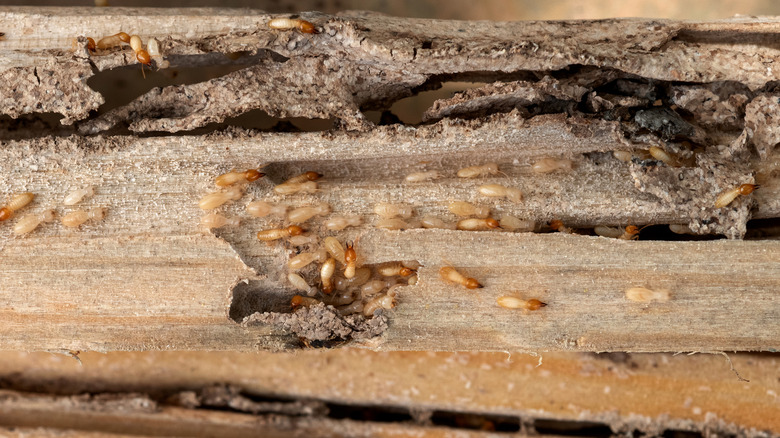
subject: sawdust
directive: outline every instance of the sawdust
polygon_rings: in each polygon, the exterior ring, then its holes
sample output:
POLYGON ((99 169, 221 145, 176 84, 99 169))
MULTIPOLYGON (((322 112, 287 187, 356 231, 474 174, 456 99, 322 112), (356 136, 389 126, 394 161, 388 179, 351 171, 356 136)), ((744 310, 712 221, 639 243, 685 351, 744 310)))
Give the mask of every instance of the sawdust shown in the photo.
POLYGON ((248 327, 263 324, 269 324, 310 341, 353 340, 368 339, 381 334, 388 328, 386 315, 379 314, 367 319, 360 315, 352 315, 342 316, 334 307, 320 304, 302 308, 292 313, 274 313, 270 312, 256 313, 245 318, 241 324, 248 327))

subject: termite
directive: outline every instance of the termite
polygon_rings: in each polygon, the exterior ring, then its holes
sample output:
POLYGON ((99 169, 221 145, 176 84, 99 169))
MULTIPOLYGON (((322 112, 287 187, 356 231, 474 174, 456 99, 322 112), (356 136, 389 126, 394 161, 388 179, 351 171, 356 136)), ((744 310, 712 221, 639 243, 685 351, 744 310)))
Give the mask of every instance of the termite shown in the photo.
POLYGON ((535 227, 535 222, 528 220, 522 220, 516 217, 509 215, 504 214, 501 218, 499 222, 500 228, 510 231, 533 231, 535 227))
POLYGON ((199 207, 204 210, 209 210, 214 209, 232 200, 239 200, 244 195, 240 187, 230 187, 229 189, 223 192, 216 192, 208 194, 201 199, 199 203, 199 207))
POLYGON ((549 173, 560 170, 568 171, 572 170, 573 166, 573 162, 568 159, 543 158, 533 164, 532 167, 533 172, 542 174, 543 173, 549 173))
POLYGON ((619 227, 615 227, 599 226, 594 227, 594 232, 598 235, 602 237, 616 238, 623 240, 634 240, 638 239, 641 229, 634 225, 630 225, 623 229, 619 227))
POLYGON ((336 261, 333 257, 329 257, 322 266, 320 272, 321 279, 322 285, 322 289, 324 293, 329 294, 333 292, 333 284, 332 279, 335 272, 336 265, 336 261))
POLYGON ((377 310, 382 309, 391 309, 395 307, 396 303, 395 297, 387 294, 382 294, 368 301, 364 304, 363 311, 363 315, 366 317, 372 317, 377 310))
POLYGON ((288 214, 288 220, 292 223, 303 223, 309 220, 315 216, 328 214, 331 210, 329 205, 326 203, 322 203, 316 206, 302 207, 291 210, 288 214))
POLYGON ((300 235, 305 231, 302 228, 296 225, 292 225, 285 228, 279 229, 274 229, 264 230, 257 233, 257 238, 262 241, 271 241, 290 237, 300 235))
POLYGON ((402 230, 406 229, 411 228, 410 224, 409 224, 401 219, 395 218, 390 218, 386 219, 383 219, 375 223, 375 227, 380 229, 391 230, 402 230))
POLYGON ((555 219, 549 222, 551 230, 558 231, 558 232, 570 234, 574 232, 573 231, 572 228, 565 226, 561 220, 555 219))
POLYGON ((676 224, 669 224, 669 228, 673 233, 678 234, 696 234, 688 225, 676 224))
POLYGON ((316 34, 318 31, 313 23, 299 18, 295 19, 287 18, 273 18, 267 24, 271 29, 284 31, 297 29, 299 32, 309 34, 316 34))
POLYGON ((428 171, 426 172, 418 172, 409 174, 405 177, 405 181, 411 183, 428 181, 436 179, 441 178, 441 174, 437 171, 428 171))
POLYGON ((42 222, 50 222, 54 220, 54 210, 47 210, 37 214, 29 214, 21 217, 13 227, 13 231, 16 235, 20 235, 28 233, 36 229, 42 222))
POLYGON ((497 304, 503 308, 512 309, 522 309, 530 311, 534 311, 546 306, 547 304, 537 299, 524 300, 520 298, 513 296, 502 296, 497 298, 497 304))
POLYGON ((307 252, 301 253, 293 257, 289 260, 287 264, 289 269, 295 271, 302 269, 315 261, 320 263, 326 261, 328 258, 328 253, 323 249, 316 252, 307 252))
POLYGON ((308 171, 301 174, 290 178, 281 184, 298 184, 307 182, 311 181, 315 181, 321 178, 323 175, 313 171, 308 171))
POLYGON ((478 187, 478 192, 484 196, 493 197, 505 197, 510 201, 516 203, 521 202, 523 198, 522 191, 516 188, 510 188, 497 184, 488 184, 486 185, 482 185, 478 187))
POLYGON ((12 198, 5 207, 0 208, 0 221, 5 221, 13 216, 14 212, 26 206, 31 203, 35 196, 34 194, 27 192, 16 195, 12 198))
POLYGON ((483 231, 501 228, 499 223, 496 219, 492 218, 471 218, 460 220, 457 224, 457 230, 478 231, 483 231))
POLYGON ((123 42, 126 43, 130 43, 131 39, 130 35, 124 32, 119 32, 119 33, 109 36, 102 38, 97 41, 96 47, 99 49, 107 49, 119 45, 123 42))
POLYGON ((150 38, 147 44, 147 51, 150 56, 155 62, 159 70, 160 69, 164 69, 169 67, 170 63, 164 59, 160 49, 159 42, 154 38, 150 38))
POLYGON ((465 276, 459 272, 453 267, 449 266, 445 266, 440 268, 439 273, 442 279, 448 282, 459 284, 469 289, 475 289, 484 287, 476 279, 465 276))
POLYGON ((659 289, 653 290, 643 287, 634 287, 626 290, 625 293, 627 299, 638 302, 652 302, 650 301, 667 302, 670 298, 670 291, 667 289, 659 289))
POLYGON ((613 156, 620 161, 625 162, 629 162, 633 159, 633 154, 628 151, 616 150, 614 151, 613 152, 613 156))
POLYGON ((353 242, 346 242, 345 259, 345 263, 344 278, 350 279, 354 277, 356 272, 357 253, 355 251, 353 242))
POLYGON ((315 290, 308 284, 304 278, 297 274, 293 273, 289 273, 287 277, 289 282, 291 283, 293 287, 299 290, 307 293, 307 295, 314 295, 315 290))
POLYGON ((413 210, 412 207, 406 204, 396 204, 386 203, 382 202, 375 205, 374 209, 374 213, 385 219, 399 217, 406 219, 410 218, 413 214, 413 210))
POLYGON ((246 207, 247 213, 255 217, 264 217, 270 215, 281 217, 285 217, 287 210, 287 205, 279 204, 273 204, 263 201, 252 201, 246 207))
POLYGON ((133 51, 135 52, 137 61, 144 65, 151 66, 151 57, 147 51, 143 48, 143 44, 141 38, 137 35, 132 35, 130 38, 129 43, 133 51))
POLYGON ((340 231, 348 227, 354 227, 358 226, 362 224, 362 218, 359 216, 334 216, 324 221, 323 225, 327 229, 333 231, 340 231))
POLYGON ((498 166, 496 163, 489 163, 479 166, 474 166, 463 168, 458 171, 457 176, 463 178, 473 178, 486 175, 494 175, 499 173, 498 166))
POLYGON ((316 182, 312 181, 300 183, 284 183, 274 186, 274 192, 280 195, 291 195, 299 193, 307 193, 312 194, 317 192, 318 186, 316 182))
POLYGON ((105 208, 94 208, 88 211, 78 210, 71 212, 62 217, 61 221, 64 226, 71 227, 78 227, 85 222, 89 220, 93 220, 97 221, 102 220, 105 216, 105 208))
POLYGON ((346 264, 345 255, 345 251, 342 245, 335 237, 330 236, 323 239, 323 246, 330 255, 335 259, 342 264, 346 264))
POLYGON ((651 156, 655 159, 661 161, 670 166, 678 166, 678 162, 673 156, 668 153, 663 149, 655 146, 651 146, 648 151, 651 156))
POLYGON ((363 285, 360 290, 362 296, 366 297, 375 295, 380 292, 388 286, 388 282, 380 280, 372 280, 363 285))
POLYGON ((387 263, 389 264, 380 265, 377 270, 380 275, 389 277, 394 276, 401 276, 405 277, 409 276, 415 272, 415 270, 411 268, 404 266, 400 263, 387 263))
POLYGON ((743 184, 739 186, 725 191, 718 196, 715 203, 715 208, 720 208, 725 207, 735 200, 739 195, 747 195, 751 194, 754 190, 758 189, 760 186, 753 184, 743 184))
POLYGON ((422 218, 419 224, 424 228, 430 229, 434 228, 441 229, 455 229, 455 225, 445 223, 442 219, 429 215, 422 218))
POLYGON ((362 301, 358 300, 337 308, 341 315, 348 315, 360 313, 362 312, 364 307, 362 301))
POLYGON ((356 273, 354 277, 350 279, 341 278, 341 277, 335 279, 334 283, 336 290, 343 291, 353 287, 359 287, 363 285, 370 280, 372 274, 370 268, 365 267, 361 267, 356 269, 356 273))
POLYGON ((490 208, 482 206, 477 206, 467 202, 463 201, 451 201, 448 206, 449 210, 454 214, 462 217, 475 216, 479 218, 487 218, 490 214, 490 208))
POLYGON ((308 307, 320 304, 320 301, 314 298, 308 297, 304 297, 300 295, 294 295, 291 300, 291 306, 293 311, 299 308, 304 307, 308 307))
POLYGON ((317 236, 311 235, 298 235, 290 237, 288 241, 291 245, 296 246, 312 245, 317 243, 318 239, 317 236))
POLYGON ((255 181, 266 175, 265 174, 255 169, 251 169, 239 172, 233 171, 220 175, 216 178, 215 183, 218 187, 227 187, 239 183, 246 183, 255 181))
POLYGON ((90 197, 94 195, 94 188, 90 186, 82 189, 78 189, 73 191, 67 195, 63 201, 64 205, 74 205, 78 203, 86 197, 90 197))

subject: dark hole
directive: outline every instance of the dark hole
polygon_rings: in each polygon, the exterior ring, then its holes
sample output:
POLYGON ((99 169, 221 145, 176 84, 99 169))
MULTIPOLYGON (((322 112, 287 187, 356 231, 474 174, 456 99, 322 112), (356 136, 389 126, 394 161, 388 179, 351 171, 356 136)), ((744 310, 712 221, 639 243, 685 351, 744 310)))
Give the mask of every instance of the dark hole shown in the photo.
POLYGON ((486 415, 440 411, 435 411, 431 417, 431 422, 435 425, 455 428, 502 432, 516 432, 520 431, 520 423, 517 417, 506 416, 486 415))
POLYGON ((701 432, 678 430, 666 430, 662 435, 663 438, 702 438, 703 434, 701 432))
POLYGON ((428 40, 422 43, 422 49, 431 49, 432 47, 432 41, 428 40))
POLYGON ((330 412, 329 417, 336 419, 349 419, 359 421, 382 422, 412 422, 413 418, 407 409, 389 407, 357 406, 341 404, 326 404, 330 412))
POLYGON ((613 434, 611 429, 607 424, 601 423, 582 421, 550 420, 548 419, 536 419, 534 422, 534 427, 539 434, 544 435, 548 434, 551 435, 577 436, 586 437, 609 437, 613 434))

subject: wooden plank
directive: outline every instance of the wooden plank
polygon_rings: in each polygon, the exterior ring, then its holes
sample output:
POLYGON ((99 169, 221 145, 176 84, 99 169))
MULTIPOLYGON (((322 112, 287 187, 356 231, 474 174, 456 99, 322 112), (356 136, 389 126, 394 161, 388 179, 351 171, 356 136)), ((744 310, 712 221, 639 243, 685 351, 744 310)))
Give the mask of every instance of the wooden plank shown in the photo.
POLYGON ((780 391, 776 354, 729 354, 734 367, 747 382, 739 380, 723 355, 544 353, 539 356, 511 353, 461 352, 377 352, 357 349, 336 349, 278 353, 194 352, 144 352, 84 353, 79 356, 83 365, 65 356, 42 353, 6 352, 0 359, 0 378, 12 389, 63 394, 93 394, 130 392, 147 393, 159 401, 181 391, 199 392, 216 384, 236 386, 245 396, 277 401, 316 401, 375 412, 413 413, 423 421, 432 413, 431 424, 446 428, 453 433, 469 431, 464 427, 442 421, 443 415, 469 414, 489 420, 502 419, 508 425, 524 425, 526 431, 560 430, 568 422, 575 427, 586 421, 601 424, 623 432, 633 431, 659 435, 676 431, 703 432, 757 437, 780 433, 780 418, 776 415, 780 391))

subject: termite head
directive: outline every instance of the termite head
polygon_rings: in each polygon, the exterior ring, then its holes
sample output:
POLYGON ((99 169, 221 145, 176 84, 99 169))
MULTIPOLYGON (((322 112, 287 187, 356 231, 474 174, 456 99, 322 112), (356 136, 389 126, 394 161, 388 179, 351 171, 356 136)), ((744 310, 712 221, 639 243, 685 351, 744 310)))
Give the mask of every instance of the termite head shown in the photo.
POLYGON ((87 48, 90 52, 94 52, 96 49, 96 43, 94 39, 90 37, 87 37, 87 48))
POLYGON ((402 267, 399 272, 399 275, 403 277, 405 277, 411 275, 415 272, 414 270, 406 267, 402 267))
POLYGON ((287 227, 287 232, 288 232, 290 236, 297 236, 302 234, 305 230, 299 226, 295 225, 291 225, 287 227))
POLYGON ((742 195, 747 195, 752 193, 752 192, 760 187, 759 185, 751 184, 743 184, 738 187, 738 192, 742 195))
POLYGON ((264 176, 265 176, 265 174, 254 169, 246 170, 245 177, 247 181, 251 182, 255 181, 264 176))
POLYGON ((131 37, 130 35, 124 32, 118 32, 120 33, 116 34, 120 40, 121 41, 125 43, 130 43, 131 37))
POLYGON ((484 220, 487 227, 493 229, 497 228, 501 228, 498 220, 497 220, 493 218, 488 218, 484 220))
POLYGON ((293 310, 295 310, 299 307, 303 305, 304 299, 301 295, 295 295, 291 300, 291 305, 293 310))
POLYGON ((313 171, 308 171, 303 174, 308 181, 315 181, 321 178, 323 175, 313 171))
POLYGON ((297 29, 302 33, 313 34, 319 33, 314 24, 310 22, 305 20, 299 19, 296 24, 297 29))
POLYGON ((633 225, 630 225, 625 228, 626 235, 627 233, 631 238, 632 239, 638 239, 638 235, 640 230, 637 226, 633 225))
POLYGON ((534 311, 539 309, 539 308, 547 306, 547 304, 536 299, 529 299, 526 304, 527 310, 534 311))
POLYGON ((136 52, 136 57, 139 63, 143 64, 144 65, 151 66, 151 58, 149 54, 146 50, 142 49, 136 52))
POLYGON ((464 285, 466 288, 471 289, 483 288, 484 286, 479 283, 476 279, 472 278, 467 278, 464 285))
POLYGON ((563 228, 563 223, 561 220, 555 219, 549 222, 551 229, 558 231, 562 226, 563 228))
POLYGON ((345 257, 345 261, 346 263, 355 262, 357 258, 356 252, 354 249, 354 245, 352 241, 346 243, 345 257))

